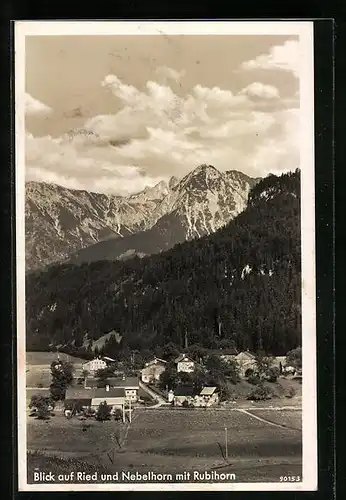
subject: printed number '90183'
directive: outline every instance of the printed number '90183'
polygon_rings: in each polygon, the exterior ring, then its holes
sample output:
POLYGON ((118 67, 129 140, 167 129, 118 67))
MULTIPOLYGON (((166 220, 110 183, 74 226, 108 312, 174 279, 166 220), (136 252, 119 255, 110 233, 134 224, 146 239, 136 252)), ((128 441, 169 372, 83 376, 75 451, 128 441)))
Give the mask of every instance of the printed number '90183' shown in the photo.
POLYGON ((300 476, 280 476, 280 482, 297 482, 301 481, 301 480, 300 476))

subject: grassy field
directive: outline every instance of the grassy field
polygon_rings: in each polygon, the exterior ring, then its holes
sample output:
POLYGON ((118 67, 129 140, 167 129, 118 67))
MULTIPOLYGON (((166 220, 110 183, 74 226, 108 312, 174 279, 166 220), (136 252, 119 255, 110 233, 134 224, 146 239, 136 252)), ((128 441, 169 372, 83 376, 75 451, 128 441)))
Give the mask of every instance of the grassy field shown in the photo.
POLYGON ((299 411, 295 411, 283 410, 277 411, 262 409, 252 409, 251 412, 255 415, 269 421, 291 429, 302 430, 302 413, 299 411))
MULTIPOLYGON (((288 401, 291 399, 286 396, 293 390, 296 398, 302 395, 302 384, 298 380, 286 378, 279 378, 276 383, 265 382, 264 385, 268 387, 272 391, 273 395, 273 399, 280 398, 284 399, 288 401)), ((229 383, 229 388, 232 400, 246 400, 249 393, 254 389, 254 385, 251 384, 245 380, 241 380, 236 385, 229 383)))
MULTIPOLYGON (((57 352, 34 352, 30 351, 26 353, 26 363, 28 367, 37 366, 45 366, 49 368, 51 363, 57 359, 57 352)), ((85 363, 85 360, 63 353, 59 353, 59 357, 61 360, 70 362, 74 364, 76 368, 81 368, 83 363, 85 363)))
POLYGON ((26 387, 49 387, 51 383, 51 374, 49 369, 45 370, 35 367, 31 367, 26 369, 26 387))
MULTIPOLYGON (((51 383, 51 378, 50 367, 51 363, 57 359, 57 353, 53 352, 26 352, 26 387, 33 388, 48 388, 51 383)), ((72 363, 74 367, 74 376, 77 377, 81 375, 82 371, 82 364, 86 361, 60 352, 59 356, 61 360, 67 361, 72 363)))
POLYGON ((209 409, 204 411, 194 410, 173 412, 169 410, 159 411, 152 410, 138 415, 128 434, 126 451, 135 451, 140 450, 141 454, 160 457, 174 456, 187 457, 203 457, 217 460, 223 458, 225 434, 225 426, 228 430, 228 442, 230 455, 238 458, 282 456, 293 456, 301 453, 300 432, 287 431, 276 428, 273 437, 273 427, 238 411, 214 411, 209 409))
POLYGON ((96 454, 104 452, 114 447, 118 447, 117 442, 121 437, 122 424, 112 421, 99 422, 92 419, 88 420, 85 424, 76 418, 68 420, 61 414, 57 414, 48 420, 39 420, 34 417, 28 417, 27 424, 28 449, 35 451, 52 452, 54 455, 57 451, 63 458, 64 455, 81 456, 92 453, 96 454))
MULTIPOLYGON (((58 415, 47 421, 39 421, 32 418, 28 418, 28 451, 43 453, 63 459, 82 461, 91 466, 102 467, 111 472, 124 470, 153 471, 159 473, 173 473, 185 470, 209 470, 213 468, 227 465, 237 476, 237 481, 279 481, 279 475, 301 475, 301 432, 298 425, 301 415, 300 411, 256 410, 256 415, 270 422, 262 422, 245 413, 229 410, 185 410, 177 411, 157 409, 159 410, 136 410, 132 423, 128 428, 122 424, 112 421, 103 423, 88 421, 88 428, 83 431, 83 424, 75 419, 67 420, 62 416, 58 415), (229 462, 225 460, 225 425, 228 430, 228 456, 229 462), (287 425, 286 429, 270 425, 276 421, 287 425)), ((49 458, 41 456, 41 470, 45 470, 45 461, 49 458)))

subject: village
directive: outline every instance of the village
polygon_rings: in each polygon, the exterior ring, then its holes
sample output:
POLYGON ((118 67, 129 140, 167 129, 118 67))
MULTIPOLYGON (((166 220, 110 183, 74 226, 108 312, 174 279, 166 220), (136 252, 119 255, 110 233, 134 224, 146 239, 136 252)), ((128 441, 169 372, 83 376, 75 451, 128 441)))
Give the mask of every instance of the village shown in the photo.
POLYGON ((100 352, 89 359, 78 358, 63 352, 27 352, 26 388, 28 479, 32 483, 36 471, 60 473, 61 469, 104 473, 113 475, 125 470, 169 474, 187 471, 213 471, 215 467, 223 467, 223 472, 231 472, 232 463, 237 462, 237 480, 261 480, 263 472, 274 481, 281 474, 301 475, 301 438, 302 416, 301 406, 302 388, 301 349, 297 348, 283 356, 262 356, 248 351, 208 350, 202 356, 192 355, 189 348, 166 358, 153 354, 143 361, 136 360, 136 355, 120 360, 100 352), (267 465, 271 467, 269 475, 267 465))
MULTIPOLYGON (((254 401, 269 400, 276 395, 271 386, 279 380, 301 380, 301 361, 299 348, 286 356, 259 356, 247 351, 237 353, 231 350, 211 350, 206 357, 197 359, 184 352, 169 360, 154 356, 138 369, 119 369, 122 365, 112 358, 104 355, 98 355, 87 361, 80 360, 75 366, 71 357, 58 353, 50 366, 40 368, 44 371, 51 370, 50 377, 54 375, 64 381, 64 371, 67 366, 71 373, 70 380, 64 386, 62 391, 55 398, 51 388, 37 387, 37 391, 31 386, 29 404, 30 415, 45 418, 53 411, 62 411, 66 418, 77 417, 81 419, 94 418, 101 420, 114 419, 131 422, 134 411, 139 408, 154 409, 162 407, 176 409, 220 407, 235 398, 230 388, 246 384, 251 388, 245 399, 254 401), (71 359, 72 363, 65 360, 71 359)), ((292 389, 285 397, 292 397, 292 389)))

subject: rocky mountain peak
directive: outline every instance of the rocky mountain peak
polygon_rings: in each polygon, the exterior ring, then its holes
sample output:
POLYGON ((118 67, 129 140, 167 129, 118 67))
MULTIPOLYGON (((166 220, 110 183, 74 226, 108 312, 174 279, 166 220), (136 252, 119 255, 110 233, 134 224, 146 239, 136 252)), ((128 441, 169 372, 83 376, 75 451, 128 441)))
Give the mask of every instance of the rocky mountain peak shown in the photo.
POLYGON ((170 189, 174 189, 179 182, 179 179, 177 177, 173 176, 172 176, 169 181, 169 184, 168 185, 170 189))
POLYGON ((241 172, 232 171, 220 173, 214 166, 204 164, 199 166, 180 180, 173 176, 167 183, 164 179, 153 186, 149 186, 139 193, 124 197, 68 189, 48 184, 26 183, 26 261, 28 270, 66 259, 73 255, 80 254, 81 260, 89 260, 90 250, 92 254, 92 260, 120 258, 124 255, 141 255, 159 252, 183 241, 210 234, 226 224, 242 211, 246 207, 249 192, 255 181, 241 172))

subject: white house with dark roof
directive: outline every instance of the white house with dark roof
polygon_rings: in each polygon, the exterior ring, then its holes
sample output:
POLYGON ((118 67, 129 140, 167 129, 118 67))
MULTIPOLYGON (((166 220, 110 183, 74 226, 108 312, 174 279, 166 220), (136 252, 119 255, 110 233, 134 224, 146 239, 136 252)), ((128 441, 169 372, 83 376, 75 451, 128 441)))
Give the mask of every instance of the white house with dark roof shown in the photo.
POLYGON ((164 360, 156 357, 150 361, 146 363, 144 367, 141 371, 141 380, 145 383, 151 383, 160 380, 160 375, 165 371, 167 363, 168 362, 164 360))
POLYGON ((185 401, 192 403, 196 393, 194 387, 190 386, 181 386, 176 388, 173 392, 173 397, 172 401, 174 406, 182 406, 185 401))
POLYGON ((100 356, 99 356, 83 364, 82 367, 83 371, 87 371, 91 374, 95 374, 98 370, 101 370, 107 368, 109 361, 104 358, 100 356))
POLYGON ((93 395, 92 390, 78 387, 70 387, 66 389, 64 404, 65 409, 72 409, 76 403, 86 408, 91 406, 91 402, 93 395))
POLYGON ((108 386, 105 388, 96 388, 92 389, 76 388, 67 388, 64 404, 65 410, 73 410, 74 406, 77 404, 85 408, 92 408, 97 409, 101 403, 105 402, 112 407, 112 410, 123 408, 127 399, 126 397, 124 388, 110 388, 108 386))
POLYGON ((108 386, 105 388, 98 388, 93 391, 93 396, 91 400, 91 407, 97 409, 101 403, 105 402, 112 407, 112 411, 118 409, 122 409, 125 404, 126 399, 125 392, 124 388, 109 388, 108 386))
POLYGON ((234 358, 237 362, 239 366, 240 376, 244 378, 248 369, 252 369, 256 368, 257 365, 256 358, 255 354, 254 354, 249 351, 243 351, 239 353, 234 357, 234 358))
POLYGON ((181 372, 190 373, 194 371, 195 369, 195 363, 190 357, 185 354, 181 353, 174 361, 175 365, 176 363, 177 372, 181 372))
POLYGON ((136 377, 122 377, 124 378, 119 378, 115 379, 115 377, 112 382, 112 388, 119 388, 124 389, 125 395, 126 400, 130 400, 135 403, 138 399, 139 383, 139 379, 136 377))

